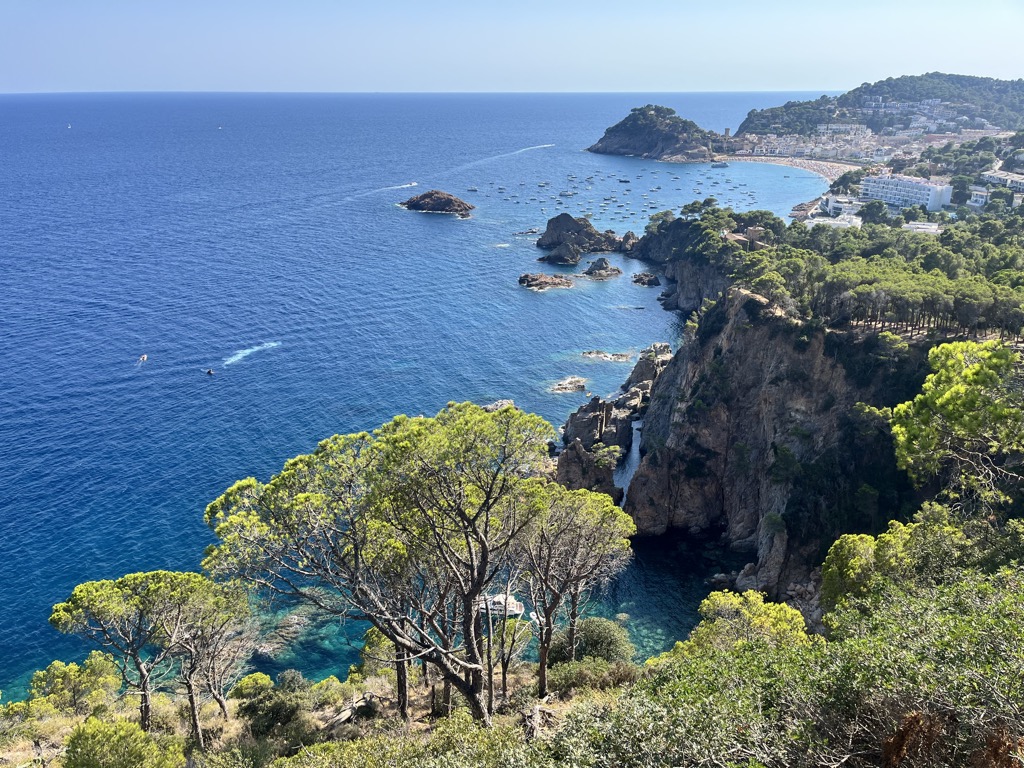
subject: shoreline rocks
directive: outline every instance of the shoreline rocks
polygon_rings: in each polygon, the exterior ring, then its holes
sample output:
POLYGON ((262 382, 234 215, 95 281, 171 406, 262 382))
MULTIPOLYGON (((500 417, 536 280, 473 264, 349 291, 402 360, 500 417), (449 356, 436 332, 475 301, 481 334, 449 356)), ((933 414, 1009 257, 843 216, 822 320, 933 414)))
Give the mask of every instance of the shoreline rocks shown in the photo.
POLYGON ((554 288, 572 288, 574 284, 572 278, 562 275, 552 275, 541 273, 525 273, 518 278, 518 284, 534 291, 543 291, 554 288))
POLYGON ((588 359, 593 359, 608 362, 630 362, 634 356, 630 353, 611 353, 600 350, 589 350, 583 352, 581 356, 588 359))
POLYGON ((578 376, 569 376, 553 384, 549 389, 550 392, 557 393, 568 393, 584 391, 586 387, 586 379, 578 376))
POLYGON ((430 190, 419 195, 413 197, 399 204, 407 209, 422 212, 455 214, 460 218, 469 218, 469 211, 474 210, 474 206, 446 192, 439 190, 430 190))

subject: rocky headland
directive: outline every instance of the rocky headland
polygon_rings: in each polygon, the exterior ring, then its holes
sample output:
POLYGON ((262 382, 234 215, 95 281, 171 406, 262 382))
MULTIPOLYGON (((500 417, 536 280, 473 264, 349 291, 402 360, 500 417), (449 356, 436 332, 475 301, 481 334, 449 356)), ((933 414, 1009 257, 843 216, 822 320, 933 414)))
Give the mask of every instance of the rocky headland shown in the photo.
POLYGON ((438 190, 430 190, 405 201, 400 205, 410 210, 425 212, 454 214, 461 218, 468 218, 475 206, 464 201, 449 193, 438 190))
POLYGON ((627 117, 607 129, 601 139, 586 150, 594 153, 632 156, 678 162, 709 162, 715 159, 715 151, 724 151, 731 141, 720 134, 700 128, 696 123, 678 116, 673 109, 654 105, 633 108, 627 117))

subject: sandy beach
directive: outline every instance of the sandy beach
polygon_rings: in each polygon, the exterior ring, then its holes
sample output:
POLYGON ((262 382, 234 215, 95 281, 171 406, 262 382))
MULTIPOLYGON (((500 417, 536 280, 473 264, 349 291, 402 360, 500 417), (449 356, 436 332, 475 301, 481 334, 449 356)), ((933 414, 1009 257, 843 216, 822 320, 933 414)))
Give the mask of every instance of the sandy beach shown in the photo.
POLYGON ((842 174, 863 167, 859 164, 836 161, 830 161, 780 156, 744 156, 730 155, 725 158, 729 162, 760 162, 783 165, 802 169, 814 173, 823 177, 831 183, 838 179, 842 174))

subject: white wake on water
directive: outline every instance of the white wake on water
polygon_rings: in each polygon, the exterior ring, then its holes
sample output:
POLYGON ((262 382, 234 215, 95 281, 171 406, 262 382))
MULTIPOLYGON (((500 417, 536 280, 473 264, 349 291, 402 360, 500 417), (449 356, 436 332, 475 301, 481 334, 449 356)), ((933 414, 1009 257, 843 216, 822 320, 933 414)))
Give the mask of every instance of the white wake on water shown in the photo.
POLYGON ((383 187, 349 196, 344 199, 346 202, 385 191, 408 188, 419 186, 417 181, 413 181, 408 183, 383 187))
POLYGON ((489 157, 473 161, 456 167, 442 175, 449 175, 456 172, 506 157, 509 157, 530 151, 554 147, 556 144, 543 144, 523 148, 510 152, 503 153, 489 157))
POLYGON ((252 347, 237 351, 224 360, 222 365, 227 366, 238 362, 250 355, 257 352, 280 346, 281 342, 274 341, 268 342, 252 347))

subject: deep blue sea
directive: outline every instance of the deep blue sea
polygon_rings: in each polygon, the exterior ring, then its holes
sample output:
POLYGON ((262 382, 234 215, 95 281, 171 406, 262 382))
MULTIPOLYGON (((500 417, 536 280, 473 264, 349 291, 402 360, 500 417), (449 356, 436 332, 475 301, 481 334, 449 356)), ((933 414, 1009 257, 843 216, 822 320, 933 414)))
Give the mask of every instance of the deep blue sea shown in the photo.
MULTIPOLYGON (((591 214, 598 228, 641 232, 651 213, 714 194, 723 204, 788 213, 792 205, 823 192, 825 180, 800 170, 750 163, 715 170, 582 152, 634 106, 659 102, 711 129, 736 128, 748 110, 807 96, 793 93, 537 95, 0 95, 0 689, 17 698, 32 671, 56 659, 80 659, 87 647, 49 628, 49 610, 80 582, 149 569, 196 569, 211 537, 201 518, 206 505, 239 477, 269 478, 285 460, 332 434, 374 428, 398 413, 433 414, 449 401, 510 399, 558 424, 587 397, 550 394, 547 387, 568 374, 583 375, 594 393, 609 394, 625 379, 631 365, 586 361, 583 350, 637 351, 653 341, 676 341, 677 318, 659 308, 656 289, 634 286, 627 277, 643 265, 614 257, 628 276, 604 283, 579 282, 575 289, 534 294, 516 285, 518 274, 539 269, 533 236, 516 235, 563 211, 591 214), (469 220, 406 211, 395 204, 431 187, 451 191, 478 206, 469 220)), ((686 633, 705 589, 690 563, 657 546, 638 549, 637 562, 605 598, 605 613, 627 612, 643 651, 654 653, 686 633)), ((343 630, 330 628, 308 635, 281 664, 297 665, 313 677, 345 672, 355 653, 343 630)))

